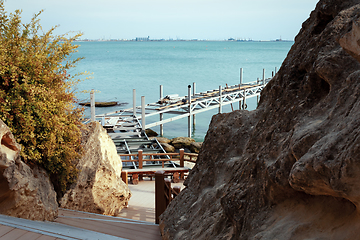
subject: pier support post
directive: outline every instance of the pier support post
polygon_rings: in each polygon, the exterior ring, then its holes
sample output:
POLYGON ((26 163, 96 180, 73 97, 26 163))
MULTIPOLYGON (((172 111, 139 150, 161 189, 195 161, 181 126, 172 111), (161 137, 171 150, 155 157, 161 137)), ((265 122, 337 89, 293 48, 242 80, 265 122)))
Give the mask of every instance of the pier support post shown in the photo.
POLYGON ((136 116, 136 89, 133 89, 133 114, 135 118, 136 116))
MULTIPOLYGON (((196 91, 196 84, 197 83, 193 82, 193 91, 191 92, 193 92, 192 96, 195 97, 196 91)), ((193 128, 195 128, 196 122, 196 116, 195 113, 192 117, 193 123, 193 128)))
POLYGON ((90 97, 91 113, 91 122, 94 122, 95 120, 95 92, 93 88, 90 93, 90 97))
POLYGON ((189 111, 188 122, 188 136, 190 139, 192 131, 191 120, 192 115, 191 104, 191 85, 188 85, 188 102, 189 106, 188 113, 189 111))
MULTIPOLYGON (((164 99, 163 98, 163 85, 160 85, 160 100, 164 99)), ((160 124, 160 136, 163 136, 164 133, 163 128, 163 124, 160 124)), ((163 113, 160 113, 160 121, 164 120, 163 119, 163 113)))
POLYGON ((243 104, 242 108, 244 111, 247 107, 246 102, 246 91, 244 88, 243 97, 243 104))
POLYGON ((239 89, 240 87, 243 83, 243 68, 240 68, 240 82, 239 89))
POLYGON ((219 113, 222 113, 222 88, 220 84, 219 89, 219 113))
POLYGON ((262 78, 263 81, 263 85, 265 85, 265 69, 263 69, 263 80, 262 78))
POLYGON ((142 130, 146 131, 145 130, 146 128, 145 124, 146 126, 145 115, 145 96, 142 96, 141 99, 141 108, 142 118, 141 116, 142 130))

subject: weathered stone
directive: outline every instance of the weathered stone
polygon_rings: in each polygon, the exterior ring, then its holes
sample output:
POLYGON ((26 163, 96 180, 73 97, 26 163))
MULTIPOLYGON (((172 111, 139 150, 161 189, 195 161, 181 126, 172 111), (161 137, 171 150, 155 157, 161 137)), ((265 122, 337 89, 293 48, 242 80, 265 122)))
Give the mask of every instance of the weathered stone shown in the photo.
POLYGON ((203 142, 192 142, 190 145, 190 149, 192 153, 199 153, 203 144, 203 142))
POLYGON ((157 133, 151 129, 146 129, 145 132, 148 137, 154 137, 158 136, 158 133, 157 133))
POLYGON ((58 206, 56 200, 56 194, 45 170, 44 170, 34 165, 32 169, 22 161, 19 154, 21 149, 19 144, 15 140, 9 128, 0 119, 0 138, 1 142, 0 147, 0 214, 16 217, 42 221, 43 220, 52 221, 58 216, 58 206))
POLYGON ((167 143, 160 143, 164 150, 168 153, 174 153, 175 151, 175 147, 167 143))
POLYGON ((149 138, 151 139, 156 138, 159 143, 167 143, 168 144, 172 141, 170 139, 163 137, 152 137, 154 138, 149 138))
POLYGON ((177 149, 185 148, 190 149, 190 144, 193 142, 195 142, 195 140, 191 138, 187 137, 177 137, 172 139, 171 140, 171 145, 172 145, 177 149))
POLYGON ((231 113, 214 115, 196 164, 185 182, 186 187, 170 204, 159 220, 163 239, 358 239, 360 234, 360 94, 360 65, 356 45, 351 39, 358 41, 357 25, 360 14, 360 1, 344 0, 321 0, 306 22, 304 23, 279 71, 262 92, 258 108, 253 111, 236 111, 231 113))
POLYGON ((116 216, 122 208, 126 206, 131 196, 129 188, 121 179, 122 162, 117 153, 115 145, 109 136, 99 123, 94 122, 87 125, 87 129, 83 134, 83 142, 85 154, 77 165, 79 172, 78 180, 64 196, 61 200, 61 207, 70 209, 116 216))

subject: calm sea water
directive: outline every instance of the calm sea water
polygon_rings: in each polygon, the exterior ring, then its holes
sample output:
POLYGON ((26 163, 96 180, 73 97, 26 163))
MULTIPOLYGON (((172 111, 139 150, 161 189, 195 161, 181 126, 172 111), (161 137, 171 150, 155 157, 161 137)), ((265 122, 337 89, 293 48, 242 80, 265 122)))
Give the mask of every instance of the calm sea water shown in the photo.
MULTIPOLYGON (((73 55, 85 57, 71 73, 87 71, 92 72, 92 79, 81 82, 77 87, 79 101, 89 101, 89 93, 83 93, 79 91, 97 89, 96 101, 118 101, 122 103, 128 103, 123 106, 107 108, 96 108, 96 113, 98 114, 132 107, 132 91, 136 89, 137 106, 141 104, 141 96, 145 96, 146 104, 158 101, 160 95, 158 86, 163 85, 165 95, 172 94, 187 95, 187 86, 196 83, 196 93, 219 88, 219 86, 239 84, 239 69, 243 67, 244 83, 254 81, 258 78, 262 78, 262 69, 266 68, 266 77, 270 77, 275 68, 279 69, 293 43, 294 42, 189 42, 168 42, 79 42, 78 54, 73 55)), ((213 110, 196 115, 196 125, 192 137, 199 141, 203 140, 212 116, 218 112, 213 110)), ((164 136, 170 138, 178 136, 187 136, 187 118, 164 124, 164 136)), ((256 108, 256 97, 247 102, 249 111, 256 108)), ((223 108, 223 112, 230 112, 232 107, 228 106, 223 108)), ((159 119, 147 119, 147 124, 159 119)), ((85 117, 90 115, 89 108, 85 112, 85 117)), ((238 104, 234 104, 234 108, 238 109, 238 104)), ((152 130, 159 131, 159 127, 152 130)))

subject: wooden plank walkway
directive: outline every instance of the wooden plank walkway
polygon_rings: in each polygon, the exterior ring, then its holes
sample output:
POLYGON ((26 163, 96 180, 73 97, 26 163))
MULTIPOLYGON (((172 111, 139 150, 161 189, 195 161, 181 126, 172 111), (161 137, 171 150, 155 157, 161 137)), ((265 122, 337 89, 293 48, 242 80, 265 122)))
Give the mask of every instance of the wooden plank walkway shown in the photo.
MULTIPOLYGON (((133 196, 130 199, 128 208, 123 208, 118 217, 127 218, 155 223, 155 181, 152 181, 148 178, 144 178, 144 180, 139 182, 137 185, 129 184, 129 187, 133 196)), ((172 186, 179 186, 184 188, 182 180, 180 183, 173 183, 172 186)))
POLYGON ((114 217, 64 209, 59 209, 59 217, 53 222, 46 222, 34 221, 6 216, 0 214, 0 240, 29 240, 33 239, 40 240, 71 239, 105 239, 110 240, 114 239, 122 240, 126 239, 133 240, 140 240, 144 239, 155 240, 160 240, 161 238, 159 227, 158 225, 153 223, 129 219, 114 217))
POLYGON ((83 229, 91 230, 96 232, 118 237, 133 240, 143 240, 141 239, 157 240, 161 239, 159 227, 157 224, 129 219, 121 218, 89 213, 84 212, 74 211, 63 209, 59 209, 59 216, 55 222, 83 229))

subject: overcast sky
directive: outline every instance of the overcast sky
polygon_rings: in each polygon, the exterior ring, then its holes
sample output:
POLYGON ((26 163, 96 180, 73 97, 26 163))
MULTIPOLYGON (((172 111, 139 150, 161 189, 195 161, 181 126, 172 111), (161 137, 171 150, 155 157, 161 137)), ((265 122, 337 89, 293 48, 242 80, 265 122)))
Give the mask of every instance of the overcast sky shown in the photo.
POLYGON ((83 38, 96 39, 106 38, 123 39, 130 39, 149 36, 153 39, 168 38, 221 40, 231 38, 250 38, 254 40, 270 40, 280 38, 292 41, 299 31, 302 23, 308 18, 311 12, 316 6, 317 0, 203 0, 60 0, 5 0, 5 8, 7 12, 12 12, 16 9, 22 9, 23 22, 29 22, 30 18, 41 9, 46 10, 41 16, 41 23, 44 29, 48 30, 51 26, 60 25, 56 33, 60 34, 70 31, 80 31, 84 33, 83 38))

